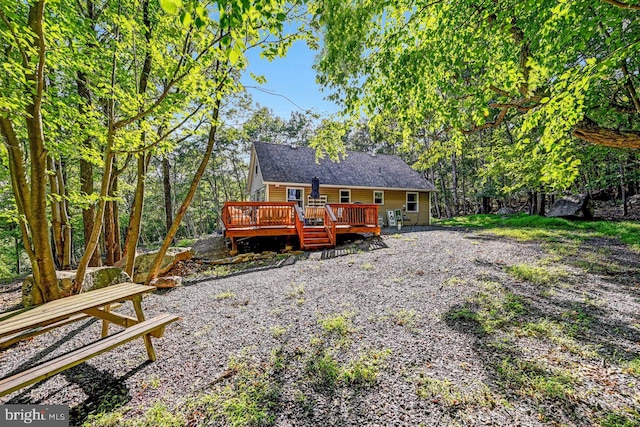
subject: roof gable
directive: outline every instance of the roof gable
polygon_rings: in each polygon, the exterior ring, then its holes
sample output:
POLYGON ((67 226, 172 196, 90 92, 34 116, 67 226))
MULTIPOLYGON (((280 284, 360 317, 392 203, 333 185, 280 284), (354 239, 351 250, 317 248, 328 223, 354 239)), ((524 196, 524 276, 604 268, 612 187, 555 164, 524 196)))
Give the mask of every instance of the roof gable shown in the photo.
POLYGON ((274 182, 310 184, 313 177, 318 177, 321 185, 332 185, 350 187, 354 186, 380 188, 420 189, 426 191, 435 191, 435 187, 420 174, 409 166, 399 157, 392 155, 374 155, 362 152, 348 151, 346 157, 339 162, 333 162, 326 158, 319 160, 316 164, 315 157, 315 150, 307 147, 293 147, 286 145, 255 142, 254 147, 264 182, 274 182))

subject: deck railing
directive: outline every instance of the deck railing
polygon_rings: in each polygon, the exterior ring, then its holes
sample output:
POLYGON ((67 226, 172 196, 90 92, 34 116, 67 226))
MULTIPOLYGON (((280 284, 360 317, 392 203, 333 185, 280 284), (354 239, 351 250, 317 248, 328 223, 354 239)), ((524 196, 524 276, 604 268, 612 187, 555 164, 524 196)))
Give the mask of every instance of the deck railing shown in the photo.
POLYGON ((331 209, 335 217, 338 226, 371 226, 378 227, 378 205, 358 204, 326 204, 327 208, 331 209))
POLYGON ((333 246, 335 246, 337 241, 336 231, 336 227, 337 221, 332 209, 331 209, 329 205, 325 205, 324 214, 324 224, 325 228, 333 246))
POLYGON ((233 229, 253 227, 268 227, 273 226, 286 227, 295 226, 294 213, 294 207, 297 205, 293 202, 225 202, 222 211, 222 219, 225 229, 229 230, 233 229))

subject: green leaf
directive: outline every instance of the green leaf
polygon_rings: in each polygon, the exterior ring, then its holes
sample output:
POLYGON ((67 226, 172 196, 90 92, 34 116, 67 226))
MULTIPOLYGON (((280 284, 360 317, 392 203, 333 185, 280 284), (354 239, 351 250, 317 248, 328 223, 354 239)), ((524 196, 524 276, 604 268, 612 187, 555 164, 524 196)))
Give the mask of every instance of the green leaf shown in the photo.
POLYGON ((230 49, 228 53, 229 60, 231 64, 231 65, 235 65, 238 60, 240 56, 240 52, 237 48, 233 47, 235 48, 230 49))
POLYGON ((587 65, 594 65, 596 62, 597 61, 596 58, 587 58, 586 61, 587 65))
POLYGON ((171 14, 176 14, 178 11, 182 6, 182 1, 180 0, 159 0, 160 5, 161 7, 166 13, 171 14))
POLYGON ((184 28, 188 28, 192 23, 193 19, 190 13, 183 11, 180 15, 180 21, 182 25, 184 28))
POLYGON ((540 101, 540 103, 545 104, 549 102, 550 100, 550 98, 548 97, 543 97, 540 101))

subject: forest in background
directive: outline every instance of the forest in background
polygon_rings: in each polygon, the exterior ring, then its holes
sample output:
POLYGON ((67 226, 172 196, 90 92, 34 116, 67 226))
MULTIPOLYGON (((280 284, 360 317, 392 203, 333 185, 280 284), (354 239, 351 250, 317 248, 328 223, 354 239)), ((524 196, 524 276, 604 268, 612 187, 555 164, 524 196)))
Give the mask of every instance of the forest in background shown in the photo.
POLYGON ((565 2, 498 2, 480 6, 469 0, 452 5, 408 0, 384 2, 326 0, 309 2, 219 0, 205 8, 198 1, 160 0, 86 0, 76 3, 35 1, 16 5, 8 0, 0 0, 0 37, 3 72, 0 76, 0 129, 3 141, 0 157, 1 206, 0 219, 0 278, 33 271, 46 299, 55 298, 55 269, 78 268, 76 286, 81 282, 87 266, 124 262, 125 271, 131 271, 137 248, 178 244, 219 229, 218 214, 225 200, 244 200, 248 155, 252 140, 310 146, 336 160, 348 149, 399 155, 437 185, 432 214, 437 217, 492 211, 504 206, 541 214, 549 201, 567 192, 584 193, 625 204, 627 198, 640 192, 638 66, 638 7, 617 1, 565 2), (294 42, 305 42, 318 50, 317 76, 330 98, 344 107, 341 117, 323 118, 304 111, 283 119, 264 108, 252 106, 239 80, 246 66, 246 51, 258 48, 265 59, 278 60, 294 42))
MULTIPOLYGON (((316 136, 328 130, 339 134, 347 150, 371 152, 381 154, 396 154, 415 167, 437 186, 438 192, 433 194, 432 213, 433 218, 448 218, 460 215, 494 212, 503 206, 526 212, 538 208, 536 201, 544 194, 547 209, 554 198, 567 194, 588 194, 597 200, 610 201, 623 208, 625 199, 640 193, 640 158, 636 151, 607 148, 584 143, 575 143, 575 156, 581 159, 578 176, 572 184, 561 190, 555 190, 545 186, 539 164, 528 162, 526 153, 515 151, 506 130, 486 130, 468 138, 460 152, 440 159, 422 171, 417 163, 421 153, 404 148, 401 135, 393 131, 395 124, 374 127, 365 121, 348 128, 342 122, 322 121, 314 114, 295 112, 288 118, 277 117, 270 109, 251 105, 245 100, 243 108, 233 110, 233 125, 222 127, 218 135, 218 147, 213 153, 199 186, 177 232, 174 244, 187 246, 196 238, 220 231, 219 213, 226 200, 247 200, 246 184, 251 143, 257 141, 310 147, 316 136)), ((172 223, 176 208, 187 192, 207 141, 201 137, 177 145, 175 151, 149 158, 140 240, 140 247, 153 248, 159 245, 172 223)), ((2 238, 1 252, 2 278, 8 278, 30 271, 17 226, 5 209, 0 231, 2 238)), ((125 236, 134 198, 136 169, 131 166, 123 170, 118 196, 120 234, 125 236)), ((69 159, 63 162, 68 191, 79 188, 79 164, 69 159)), ((69 216, 71 228, 82 230, 82 206, 70 205, 69 216)), ((81 255, 85 244, 81 233, 73 233, 74 260, 81 255)), ((11 192, 5 187, 2 196, 2 206, 10 206, 13 202, 11 192)), ((104 254, 104 239, 100 243, 104 254)))

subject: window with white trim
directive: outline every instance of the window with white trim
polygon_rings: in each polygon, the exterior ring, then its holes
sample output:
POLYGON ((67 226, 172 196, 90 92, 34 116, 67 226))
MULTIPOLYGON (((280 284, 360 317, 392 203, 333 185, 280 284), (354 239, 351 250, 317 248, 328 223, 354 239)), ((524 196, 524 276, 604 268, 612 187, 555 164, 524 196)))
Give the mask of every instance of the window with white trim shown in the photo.
POLYGON ((374 192, 373 190, 373 203, 379 205, 384 205, 384 191, 379 190, 375 190, 374 192))
POLYGON ((419 208, 418 207, 418 193, 416 192, 407 192, 406 195, 406 212, 418 212, 419 208))
POLYGON ((339 195, 340 203, 350 203, 351 201, 351 190, 349 189, 343 189, 339 190, 339 195))
POLYGON ((290 202, 295 202, 299 205, 297 206, 303 207, 303 200, 304 190, 301 188, 288 187, 286 188, 287 196, 287 201, 290 202))
POLYGON ((316 199, 313 198, 309 195, 307 199, 307 206, 310 207, 324 207, 327 203, 327 196, 325 195, 320 195, 320 197, 316 199))

